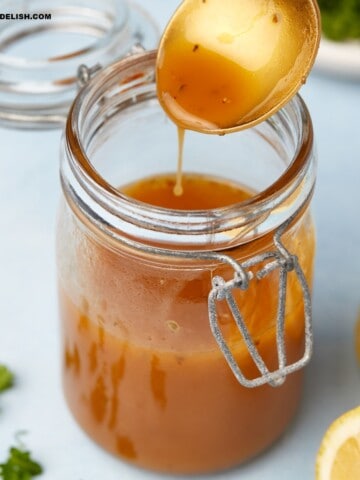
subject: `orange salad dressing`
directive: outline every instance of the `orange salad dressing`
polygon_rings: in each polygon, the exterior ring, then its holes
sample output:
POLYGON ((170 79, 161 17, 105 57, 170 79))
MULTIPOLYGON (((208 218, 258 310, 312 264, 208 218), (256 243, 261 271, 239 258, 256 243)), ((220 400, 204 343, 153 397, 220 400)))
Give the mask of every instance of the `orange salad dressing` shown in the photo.
MULTIPOLYGON (((60 304, 64 335, 64 383, 67 400, 77 420, 94 439, 108 450, 140 466, 167 472, 204 472, 230 467, 254 455, 280 435, 296 410, 301 389, 302 372, 291 375, 282 387, 276 388, 265 386, 254 389, 247 389, 238 384, 210 333, 207 304, 212 278, 215 274, 231 277, 232 273, 225 267, 217 267, 210 263, 199 266, 178 264, 174 269, 173 259, 155 261, 107 248, 91 236, 83 236, 76 254, 84 295, 81 302, 72 297, 72 289, 64 283, 60 291, 60 304)), ((188 210, 228 205, 247 199, 250 193, 235 184, 219 179, 186 173, 183 182, 183 196, 174 196, 175 174, 147 178, 123 188, 123 192, 137 200, 159 206, 188 210)), ((261 281, 254 281, 247 292, 236 291, 235 296, 260 353, 271 369, 277 368, 275 321, 278 295, 278 274, 274 272, 261 281)), ((290 273, 287 302, 286 339, 288 361, 293 362, 302 356, 304 345, 303 304, 298 281, 290 273)), ((260 375, 244 345, 225 302, 218 302, 219 324, 244 374, 250 379, 260 375)), ((310 219, 305 215, 286 235, 286 244, 301 260, 307 279, 311 279, 314 241, 310 219)), ((252 243, 232 250, 233 258, 245 258, 257 252, 271 249, 271 234, 252 243)))

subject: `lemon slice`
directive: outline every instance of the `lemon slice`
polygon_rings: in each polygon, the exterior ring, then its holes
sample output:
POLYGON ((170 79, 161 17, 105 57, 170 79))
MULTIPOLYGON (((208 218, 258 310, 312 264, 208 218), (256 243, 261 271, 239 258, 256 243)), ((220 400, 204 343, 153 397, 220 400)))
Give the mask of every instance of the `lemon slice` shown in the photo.
POLYGON ((357 359, 359 364, 360 364, 360 308, 359 310, 357 320, 355 326, 355 350, 357 359))
POLYGON ((360 479, 360 406, 345 413, 332 423, 325 435, 323 439, 317 456, 316 467, 316 480, 355 480, 360 479))

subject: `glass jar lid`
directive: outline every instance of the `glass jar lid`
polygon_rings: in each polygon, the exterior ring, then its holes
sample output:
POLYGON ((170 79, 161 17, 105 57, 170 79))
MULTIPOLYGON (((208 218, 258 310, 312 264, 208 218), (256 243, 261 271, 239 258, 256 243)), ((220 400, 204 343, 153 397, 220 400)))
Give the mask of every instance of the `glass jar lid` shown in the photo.
POLYGON ((44 129, 56 128, 64 124, 70 106, 76 95, 80 85, 79 72, 84 73, 84 65, 93 71, 101 68, 129 54, 134 46, 139 44, 148 50, 156 46, 159 35, 157 27, 150 17, 138 6, 125 0, 36 0, 0 0, 0 125, 18 128, 44 129))

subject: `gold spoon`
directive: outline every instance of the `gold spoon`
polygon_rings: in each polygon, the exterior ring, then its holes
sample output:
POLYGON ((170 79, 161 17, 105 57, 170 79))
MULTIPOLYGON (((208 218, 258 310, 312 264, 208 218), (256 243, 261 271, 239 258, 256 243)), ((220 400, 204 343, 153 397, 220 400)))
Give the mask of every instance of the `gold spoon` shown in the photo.
POLYGON ((305 81, 314 62, 320 39, 320 15, 316 0, 184 0, 171 19, 162 36, 157 56, 157 85, 159 101, 169 117, 182 129, 195 130, 204 133, 222 134, 244 129, 263 121, 277 111, 293 97, 305 81))

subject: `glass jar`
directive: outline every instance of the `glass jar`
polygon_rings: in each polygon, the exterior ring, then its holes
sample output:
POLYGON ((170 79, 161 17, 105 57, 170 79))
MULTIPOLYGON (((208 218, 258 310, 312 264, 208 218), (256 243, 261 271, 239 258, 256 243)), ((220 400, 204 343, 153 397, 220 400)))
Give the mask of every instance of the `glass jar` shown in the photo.
POLYGON ((308 287, 312 280, 314 249, 314 230, 309 209, 315 178, 312 124, 307 110, 299 95, 266 122, 246 131, 221 137, 186 132, 184 170, 238 182, 254 193, 251 198, 236 205, 204 211, 180 211, 151 206, 127 197, 118 188, 145 177, 175 171, 177 144, 176 129, 160 108, 156 95, 154 72, 156 51, 129 57, 98 73, 81 91, 70 111, 62 144, 61 177, 64 196, 59 210, 57 240, 58 278, 63 347, 63 381, 67 402, 78 423, 97 442, 111 452, 139 466, 166 472, 199 473, 228 468, 248 459, 267 447, 280 436, 296 412, 302 389, 302 368, 311 354, 310 300, 308 287))
POLYGON ((123 57, 130 52, 133 46, 139 43, 145 48, 155 48, 159 36, 157 28, 149 16, 135 4, 121 0, 35 0, 0 0, 1 23, 0 36, 0 124, 12 127, 38 129, 63 127, 69 108, 79 90, 79 67, 85 65, 94 69, 103 67, 123 57))

